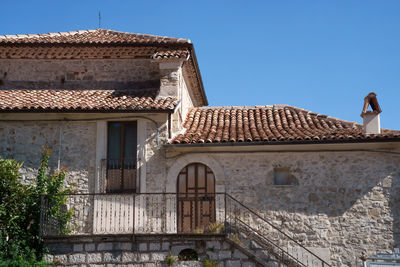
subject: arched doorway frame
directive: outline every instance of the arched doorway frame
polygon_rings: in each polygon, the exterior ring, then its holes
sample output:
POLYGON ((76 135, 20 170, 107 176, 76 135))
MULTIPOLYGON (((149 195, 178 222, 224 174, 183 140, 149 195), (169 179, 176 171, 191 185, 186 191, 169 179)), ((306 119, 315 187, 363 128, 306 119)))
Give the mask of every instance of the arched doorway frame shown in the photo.
POLYGON ((209 167, 214 174, 215 178, 215 189, 216 193, 225 193, 225 176, 224 172, 222 168, 215 158, 209 155, 199 154, 188 154, 190 155, 185 155, 177 159, 171 166, 168 171, 166 189, 166 193, 176 193, 177 188, 176 187, 178 176, 181 170, 186 166, 192 163, 201 163, 209 167))
MULTIPOLYGON (((167 176, 166 193, 177 193, 177 188, 178 176, 182 169, 188 165, 192 163, 201 163, 207 166, 214 173, 215 183, 215 193, 225 193, 225 174, 223 169, 215 158, 210 155, 198 154, 188 154, 176 159, 169 169, 167 176)), ((177 233, 177 220, 176 199, 172 208, 172 202, 169 207, 170 213, 167 222, 167 228, 169 233, 177 233)), ((215 202, 216 202, 215 209, 216 207, 216 221, 223 222, 225 217, 225 199, 223 194, 217 194, 215 202)))

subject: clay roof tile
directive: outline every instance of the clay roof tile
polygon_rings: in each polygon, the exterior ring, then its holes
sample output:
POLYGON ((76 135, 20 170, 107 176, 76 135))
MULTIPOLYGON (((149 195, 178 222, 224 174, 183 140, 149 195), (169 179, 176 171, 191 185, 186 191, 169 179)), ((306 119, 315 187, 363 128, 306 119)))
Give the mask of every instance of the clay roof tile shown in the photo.
POLYGON ((359 141, 366 140, 378 140, 392 138, 400 140, 400 132, 384 129, 380 135, 367 135, 363 134, 362 125, 311 112, 303 109, 285 105, 275 105, 273 106, 237 107, 209 107, 191 108, 183 125, 187 129, 184 133, 179 135, 172 139, 171 144, 194 143, 213 143, 236 142, 246 142, 250 143, 263 141, 268 143, 279 142, 297 142, 301 141, 316 142, 324 140, 333 142, 347 140, 359 141))
POLYGON ((0 111, 28 111, 32 110, 39 111, 100 111, 104 110, 115 111, 161 110, 166 111, 172 111, 178 103, 177 99, 166 97, 168 98, 157 99, 155 90, 0 90, 0 111))

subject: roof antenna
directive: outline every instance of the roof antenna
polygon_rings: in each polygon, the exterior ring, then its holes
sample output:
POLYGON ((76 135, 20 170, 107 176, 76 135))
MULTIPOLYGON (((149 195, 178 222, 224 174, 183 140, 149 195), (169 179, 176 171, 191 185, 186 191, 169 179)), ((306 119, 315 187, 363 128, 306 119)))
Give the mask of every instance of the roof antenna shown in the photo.
POLYGON ((99 10, 99 25, 98 27, 100 30, 101 26, 101 14, 99 10))

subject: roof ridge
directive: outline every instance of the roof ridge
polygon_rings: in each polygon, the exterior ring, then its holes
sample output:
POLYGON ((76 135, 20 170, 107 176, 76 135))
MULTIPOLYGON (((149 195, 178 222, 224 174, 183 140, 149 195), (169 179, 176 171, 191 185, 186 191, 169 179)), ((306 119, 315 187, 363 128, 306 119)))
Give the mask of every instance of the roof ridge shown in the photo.
POLYGON ((157 38, 173 40, 184 42, 191 43, 190 39, 157 35, 139 33, 135 33, 119 31, 108 29, 99 28, 97 29, 90 29, 73 31, 59 32, 40 33, 34 34, 24 34, 4 35, 0 35, 0 39, 14 39, 35 38, 58 37, 70 36, 74 35, 88 33, 99 32, 122 35, 128 36, 150 38, 157 38))
POLYGON ((165 36, 161 35, 146 34, 140 33, 133 33, 129 32, 119 31, 108 29, 98 28, 100 29, 95 29, 97 30, 106 32, 110 33, 114 33, 126 35, 130 35, 148 37, 166 38, 170 39, 185 40, 189 42, 190 44, 190 39, 174 37, 165 36))
POLYGON ((56 36, 65 36, 78 34, 82 34, 88 32, 93 32, 97 30, 92 30, 88 29, 89 30, 66 31, 68 32, 52 32, 46 33, 28 34, 24 34, 4 35, 0 35, 0 39, 12 39, 19 38, 17 39, 28 38, 35 38, 40 37, 42 38, 56 36))

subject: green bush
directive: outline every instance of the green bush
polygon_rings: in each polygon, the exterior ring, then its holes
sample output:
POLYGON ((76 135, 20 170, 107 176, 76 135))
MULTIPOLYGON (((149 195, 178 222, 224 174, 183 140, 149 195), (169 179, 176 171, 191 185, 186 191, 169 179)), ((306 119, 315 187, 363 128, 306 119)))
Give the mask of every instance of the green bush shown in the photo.
POLYGON ((65 203, 67 199, 63 194, 69 193, 69 190, 64 189, 64 181, 66 174, 65 170, 58 171, 50 175, 47 174, 48 162, 50 155, 50 149, 45 149, 43 153, 37 177, 33 184, 23 184, 19 171, 22 164, 12 159, 0 159, 0 266, 47 266, 46 262, 42 261, 44 251, 43 242, 39 235, 41 199, 44 194, 59 194, 54 196, 46 196, 51 208, 48 211, 47 216, 51 216, 59 222, 63 233, 68 233, 68 229, 67 224, 72 215, 72 211, 63 211, 62 207, 65 203))

